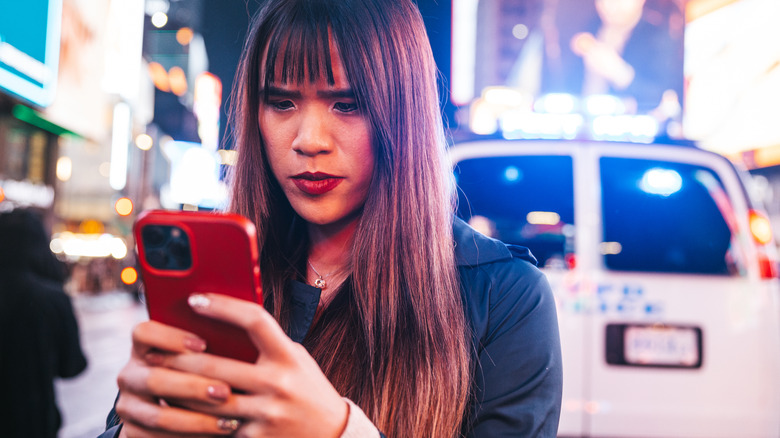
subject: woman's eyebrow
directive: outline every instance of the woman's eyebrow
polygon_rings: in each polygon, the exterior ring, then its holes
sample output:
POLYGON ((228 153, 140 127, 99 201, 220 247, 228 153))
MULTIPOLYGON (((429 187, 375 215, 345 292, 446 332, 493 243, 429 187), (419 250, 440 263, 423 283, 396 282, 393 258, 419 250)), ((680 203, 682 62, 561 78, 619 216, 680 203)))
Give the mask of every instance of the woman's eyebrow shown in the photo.
POLYGON ((331 98, 349 98, 351 99, 355 97, 352 88, 346 88, 344 89, 322 90, 318 90, 316 94, 320 97, 331 98))
MULTIPOLYGON (((298 90, 293 90, 272 86, 260 90, 260 94, 270 96, 286 98, 300 98, 303 94, 298 90)), ((318 90, 316 93, 318 97, 327 98, 347 98, 352 99, 355 97, 352 88, 345 88, 343 89, 334 89, 318 90)))
POLYGON ((301 92, 296 90, 290 90, 273 86, 270 86, 266 89, 261 89, 260 92, 261 95, 265 94, 265 95, 278 97, 297 98, 301 98, 301 92))

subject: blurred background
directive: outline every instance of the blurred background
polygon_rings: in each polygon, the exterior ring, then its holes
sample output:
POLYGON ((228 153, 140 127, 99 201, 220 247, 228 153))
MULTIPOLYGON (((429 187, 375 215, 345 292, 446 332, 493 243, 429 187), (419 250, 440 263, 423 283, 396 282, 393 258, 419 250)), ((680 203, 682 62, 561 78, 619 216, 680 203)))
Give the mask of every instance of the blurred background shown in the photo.
MULTIPOLYGON (((67 263, 70 275, 66 290, 73 298, 89 363, 87 372, 72 380, 58 382, 58 396, 64 417, 63 437, 96 436, 116 394, 115 376, 129 355, 129 334, 133 325, 147 317, 140 301, 131 228, 137 213, 147 209, 215 209, 225 202, 224 172, 234 161, 225 110, 248 21, 263 0, 0 0, 0 211, 23 207, 40 211, 52 235, 51 250, 67 263)), ((780 66, 780 3, 776 0, 624 0, 642 7, 642 22, 615 38, 630 71, 619 60, 603 58, 596 62, 621 77, 606 79, 584 67, 595 40, 604 41, 601 25, 611 20, 591 0, 418 0, 441 74, 441 98, 450 140, 454 143, 476 138, 594 138, 600 140, 689 142, 722 155, 754 177, 751 188, 763 203, 773 228, 780 229, 780 66), (594 125, 587 113, 573 118, 567 108, 593 95, 607 95, 623 116, 618 127, 594 125)))

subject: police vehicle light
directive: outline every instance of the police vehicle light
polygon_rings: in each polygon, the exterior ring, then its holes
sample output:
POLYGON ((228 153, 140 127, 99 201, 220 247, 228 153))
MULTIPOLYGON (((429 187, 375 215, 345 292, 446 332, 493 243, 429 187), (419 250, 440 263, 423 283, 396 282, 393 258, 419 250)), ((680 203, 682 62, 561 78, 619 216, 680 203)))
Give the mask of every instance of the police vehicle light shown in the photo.
POLYGON ((505 87, 491 87, 484 90, 484 97, 485 101, 493 105, 516 106, 520 105, 527 101, 526 96, 518 90, 505 87))
POLYGON ((657 120, 650 116, 638 115, 634 116, 628 115, 602 115, 594 118, 592 122, 592 131, 594 139, 598 140, 619 141, 628 141, 650 143, 655 138, 658 133, 659 129, 657 120))
POLYGON ((649 194, 653 194, 667 197, 679 191, 682 186, 682 179, 678 172, 670 169, 656 168, 651 168, 645 172, 639 184, 640 189, 649 194))
POLYGON ((515 182, 522 178, 522 172, 517 167, 513 166, 508 166, 504 172, 504 177, 506 181, 511 182, 515 182))
POLYGON ((542 96, 534 102, 534 111, 543 113, 560 114, 566 114, 574 112, 577 107, 577 98, 571 94, 561 93, 550 93, 542 96))
POLYGON ((530 113, 523 111, 510 111, 503 114, 500 120, 502 131, 502 135, 507 139, 530 138, 553 139, 574 139, 584 123, 583 116, 579 114, 556 114, 530 113))
POLYGON ((584 106, 587 113, 594 116, 605 115, 617 115, 625 113, 625 105, 623 101, 615 96, 609 95, 592 95, 585 98, 584 106))

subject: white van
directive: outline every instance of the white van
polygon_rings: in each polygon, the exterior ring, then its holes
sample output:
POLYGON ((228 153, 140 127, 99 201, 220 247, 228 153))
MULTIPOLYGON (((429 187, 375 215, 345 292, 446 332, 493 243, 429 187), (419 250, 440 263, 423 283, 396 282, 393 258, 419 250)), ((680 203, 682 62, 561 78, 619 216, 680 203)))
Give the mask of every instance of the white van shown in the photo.
POLYGON ((777 255, 767 218, 755 206, 743 184, 744 178, 724 157, 691 147, 580 141, 485 140, 458 144, 450 149, 459 188, 458 214, 479 230, 504 241, 529 247, 550 281, 557 301, 564 362, 564 390, 559 436, 586 437, 780 437, 780 305, 777 255))

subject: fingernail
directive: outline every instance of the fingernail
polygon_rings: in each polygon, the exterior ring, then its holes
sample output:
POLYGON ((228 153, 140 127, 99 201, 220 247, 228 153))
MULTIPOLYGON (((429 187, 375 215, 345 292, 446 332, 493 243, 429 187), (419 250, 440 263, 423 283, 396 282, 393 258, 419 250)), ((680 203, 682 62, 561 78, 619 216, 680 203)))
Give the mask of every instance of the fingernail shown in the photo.
POLYGON ((193 336, 185 337, 183 341, 186 348, 192 351, 197 352, 202 352, 206 350, 206 342, 202 339, 193 336))
POLYGON ((240 421, 236 419, 225 418, 221 418, 217 420, 217 427, 222 430, 227 431, 236 431, 240 425, 240 421))
POLYGON ((151 353, 147 353, 144 357, 145 360, 148 364, 153 365, 161 365, 163 362, 164 358, 162 354, 153 352, 151 353))
POLYGON ((207 392, 210 398, 222 401, 227 400, 230 394, 230 390, 226 386, 220 385, 211 385, 207 387, 207 392))
POLYGON ((193 294, 188 297, 188 303, 192 308, 201 310, 206 309, 210 306, 211 300, 206 296, 202 294, 193 294))

